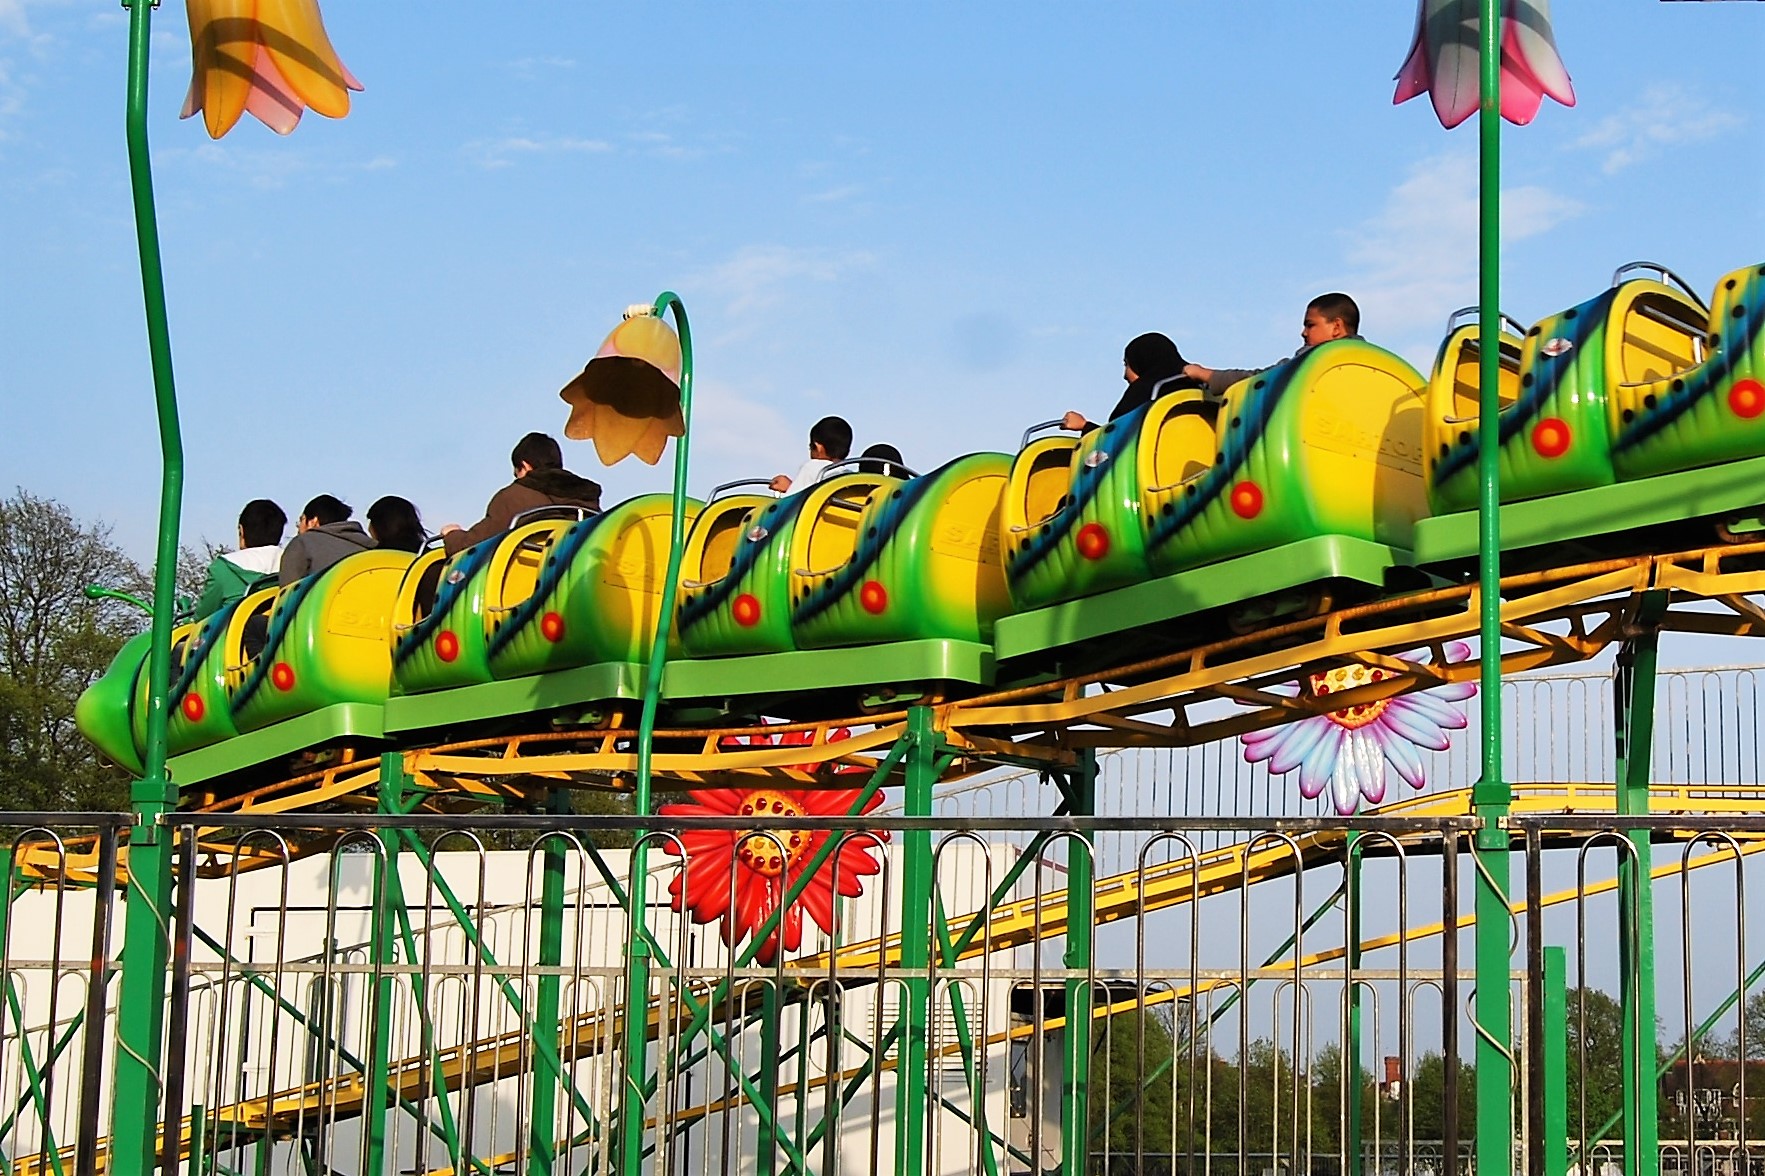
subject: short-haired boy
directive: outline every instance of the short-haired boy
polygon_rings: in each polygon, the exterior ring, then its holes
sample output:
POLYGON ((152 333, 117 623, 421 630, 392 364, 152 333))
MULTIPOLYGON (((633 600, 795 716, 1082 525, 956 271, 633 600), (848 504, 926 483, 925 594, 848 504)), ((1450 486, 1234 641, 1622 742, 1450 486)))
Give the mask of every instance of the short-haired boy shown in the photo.
MULTIPOLYGON (((1359 337, 1360 313, 1357 305, 1350 296, 1338 291, 1317 296, 1307 305, 1302 325, 1303 346, 1290 358, 1297 359, 1318 345, 1339 339, 1359 337)), ((1197 364, 1187 364, 1183 370, 1185 375, 1204 382, 1210 394, 1220 396, 1236 383, 1267 369, 1210 369, 1197 364)))
POLYGON ((809 432, 809 458, 794 477, 783 474, 777 475, 770 483, 771 489, 781 494, 789 492, 794 486, 805 487, 814 483, 831 462, 844 460, 850 454, 853 432, 849 423, 838 416, 827 416, 816 422, 809 432))

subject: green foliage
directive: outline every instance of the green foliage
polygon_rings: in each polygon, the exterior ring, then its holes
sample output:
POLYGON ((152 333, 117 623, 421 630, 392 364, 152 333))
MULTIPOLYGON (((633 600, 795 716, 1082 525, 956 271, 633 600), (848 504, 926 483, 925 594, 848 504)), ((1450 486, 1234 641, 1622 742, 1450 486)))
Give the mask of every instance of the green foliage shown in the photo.
MULTIPOLYGON (((1107 1151, 1125 1165, 1133 1156, 1236 1155, 1241 1141, 1251 1155, 1285 1154, 1336 1155, 1342 1145, 1343 1099, 1352 1090, 1344 1081, 1343 1053, 1333 1043, 1318 1049, 1306 1069, 1297 1068, 1288 1050, 1268 1039, 1253 1040, 1236 1058, 1220 1057, 1201 1039, 1192 1048, 1177 1030, 1185 1024, 1164 1005, 1122 1013, 1097 1024, 1092 1065, 1091 1148, 1094 1155, 1107 1151)), ((1373 1135, 1375 1115, 1383 1113, 1381 1129, 1387 1139, 1398 1132, 1389 1107, 1381 1107, 1373 1074, 1361 1066, 1355 1075, 1366 1138, 1373 1135)))
POLYGON ((1092 1064, 1093 1081, 1098 1085, 1090 1104, 1091 1150, 1106 1150, 1119 1154, 1143 1150, 1161 1153, 1173 1150, 1173 1103, 1179 1089, 1185 1089, 1188 1077, 1186 1059, 1178 1066, 1168 1005, 1120 1013, 1095 1024, 1097 1054, 1092 1064))
MULTIPOLYGON (((1440 1052, 1428 1051, 1417 1061, 1410 1083, 1410 1093, 1414 1137, 1419 1140, 1441 1140, 1445 1139, 1446 1077, 1446 1060, 1440 1052)), ((1469 1140, 1475 1128, 1476 1096, 1473 1070, 1461 1058, 1456 1070, 1457 1094, 1457 1138, 1462 1141, 1469 1140)))
POLYGON ((146 626, 146 617, 120 601, 86 599, 84 588, 94 582, 140 594, 151 592, 148 575, 111 542, 107 526, 79 522, 64 506, 21 490, 0 501, 0 807, 12 810, 87 810, 127 808, 128 775, 101 760, 74 728, 73 709, 80 692, 105 669, 123 642, 146 626))
POLYGON ((1599 1130, 1623 1108, 1623 1075, 1624 1037, 1622 1011, 1618 999, 1594 988, 1570 988, 1567 993, 1568 1139, 1596 1141, 1599 1130))

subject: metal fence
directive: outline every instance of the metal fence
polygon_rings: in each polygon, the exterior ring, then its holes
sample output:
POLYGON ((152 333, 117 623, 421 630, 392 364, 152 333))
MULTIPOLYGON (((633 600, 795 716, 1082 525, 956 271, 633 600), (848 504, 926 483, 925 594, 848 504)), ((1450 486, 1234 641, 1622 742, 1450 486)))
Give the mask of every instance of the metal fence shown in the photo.
MULTIPOLYGON (((1512 683, 1510 704, 1531 723, 1590 734, 1511 750, 1514 775, 1563 784, 1562 811, 1510 816, 1514 949, 1505 976, 1477 976, 1471 962, 1474 818, 1320 816, 1229 746, 1103 756, 1097 818, 1005 816, 1055 810, 1055 786, 1019 773, 941 789, 927 818, 649 821, 650 875, 634 878, 631 851, 596 846, 636 822, 589 818, 168 817, 177 886, 162 923, 172 963, 162 1084, 165 1167, 197 1172, 605 1172, 629 1166, 629 1149, 657 1173, 916 1171, 986 1175, 1083 1167, 1097 1173, 1464 1172, 1473 1158, 1472 990, 1506 982, 1513 1020, 1506 1084, 1517 1107, 1514 1169, 1593 1172, 1646 1153, 1663 1172, 1765 1173, 1765 921, 1747 916, 1765 899, 1765 819, 1745 811, 1757 788, 1752 670, 1662 674, 1653 778, 1691 787, 1672 816, 1576 815, 1577 787, 1612 779, 1610 678, 1587 674, 1512 683), (755 947, 792 874, 763 866, 825 848, 825 883, 800 895, 775 957, 755 947), (929 876, 930 914, 908 915, 915 870, 929 876), (747 918, 727 939, 723 911, 747 918)), ((122 912, 135 901, 116 868, 128 817, 3 816, 12 889, 0 925, 0 1170, 93 1172, 108 1166, 122 912)), ((1468 784, 1454 752, 1443 758, 1430 790, 1468 784)))

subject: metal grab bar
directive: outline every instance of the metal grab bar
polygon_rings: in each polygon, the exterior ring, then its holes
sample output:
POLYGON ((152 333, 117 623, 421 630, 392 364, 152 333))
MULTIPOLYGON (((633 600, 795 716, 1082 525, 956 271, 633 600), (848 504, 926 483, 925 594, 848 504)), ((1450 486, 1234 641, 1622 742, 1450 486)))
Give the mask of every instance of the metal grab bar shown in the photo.
POLYGON ((708 501, 714 501, 729 491, 740 487, 753 486, 763 487, 770 490, 773 479, 765 478, 754 478, 733 481, 716 486, 712 490, 708 501))
POLYGON ((1186 485, 1207 474, 1212 469, 1212 465, 1203 465, 1202 469, 1195 473, 1166 485, 1149 487, 1143 492, 1147 495, 1161 494, 1186 485))
POLYGON ((537 521, 546 516, 562 519, 572 513, 577 522, 603 513, 597 509, 563 504, 551 504, 546 506, 536 507, 516 514, 511 520, 507 530, 512 530, 528 521, 537 521))
POLYGON ((1633 311, 1640 316, 1665 326, 1682 329, 1688 334, 1701 340, 1704 333, 1710 327, 1707 313, 1702 322, 1695 322, 1675 315, 1652 304, 1640 302, 1633 307, 1633 311))
MULTIPOLYGON (((1477 317, 1480 313, 1480 308, 1476 306, 1466 306, 1453 311, 1449 316, 1445 334, 1449 336, 1457 329, 1462 319, 1477 317)), ((1528 329, 1517 320, 1503 312, 1498 312, 1499 322, 1517 336, 1525 337, 1528 329)))
POLYGON ((1061 515, 1072 505, 1070 496, 1063 496, 1061 500, 1055 509, 1039 520, 1021 525, 1015 525, 1008 528, 1009 532, 1013 534, 1019 534, 1030 531, 1050 523, 1061 515))
MULTIPOLYGON (((886 458, 858 456, 846 458, 831 462, 822 470, 816 482, 824 481, 837 470, 847 467, 858 467, 862 464, 873 462, 902 472, 905 477, 917 477, 917 473, 900 463, 886 458)), ((854 468, 849 472, 862 474, 872 472, 859 468, 854 468)), ((872 476, 891 477, 897 476, 878 473, 872 476)))
POLYGON ((1064 417, 1042 422, 1032 426, 1025 431, 1020 442, 1020 450, 1028 445, 1033 437, 1040 432, 1056 430, 1065 431, 1064 417))
POLYGON ((1610 284, 1614 287, 1620 285, 1624 275, 1631 272, 1652 272, 1660 275, 1664 283, 1675 286, 1707 313, 1709 308, 1698 293, 1678 275, 1664 266, 1650 261, 1639 260, 1626 263, 1615 270, 1610 284))

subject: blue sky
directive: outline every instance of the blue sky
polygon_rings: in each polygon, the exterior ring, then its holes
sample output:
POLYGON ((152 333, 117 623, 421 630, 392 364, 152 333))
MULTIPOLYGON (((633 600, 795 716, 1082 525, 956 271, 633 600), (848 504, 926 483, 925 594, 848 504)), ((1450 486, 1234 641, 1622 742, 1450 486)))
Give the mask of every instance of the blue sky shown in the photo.
MULTIPOLYGON (((652 5, 327 2, 332 41, 367 88, 346 121, 310 117, 286 140, 248 119, 219 144, 177 116, 190 67, 182 4, 169 0, 155 17, 152 135, 187 455, 186 536, 227 539, 240 502, 263 494, 292 509, 322 491, 363 507, 384 492, 412 497, 430 525, 473 521, 506 475, 509 445, 529 428, 560 433, 567 410, 556 396, 628 304, 672 286, 687 300, 699 346, 692 486, 795 469, 810 422, 828 411, 849 417, 862 444, 889 440, 922 469, 961 451, 1014 448, 1023 427, 1075 407, 1101 415, 1118 396, 1121 345, 1141 330, 1165 330, 1199 363, 1252 367, 1291 352, 1306 299, 1337 287, 1361 299, 1367 335, 1426 365, 1448 311, 1475 298, 1475 129, 1442 132, 1423 101, 1392 107, 1392 82, 1412 29, 1409 3, 761 3, 652 5)), ((145 557, 154 527, 159 470, 121 131, 126 18, 113 0, 0 0, 0 483, 59 498, 145 557)), ((1765 259, 1765 102, 1757 83, 1765 14, 1757 4, 1559 0, 1555 26, 1580 102, 1506 134, 1505 309, 1528 322, 1593 294, 1628 259, 1661 260, 1705 293, 1726 270, 1765 259)), ((606 484, 608 501, 667 485, 666 466, 599 468, 588 445, 567 445, 567 462, 606 484)))

